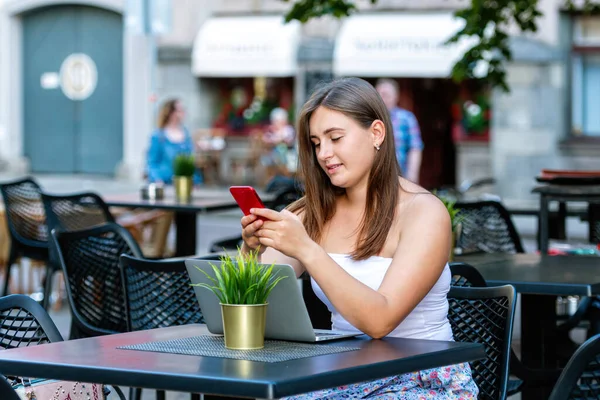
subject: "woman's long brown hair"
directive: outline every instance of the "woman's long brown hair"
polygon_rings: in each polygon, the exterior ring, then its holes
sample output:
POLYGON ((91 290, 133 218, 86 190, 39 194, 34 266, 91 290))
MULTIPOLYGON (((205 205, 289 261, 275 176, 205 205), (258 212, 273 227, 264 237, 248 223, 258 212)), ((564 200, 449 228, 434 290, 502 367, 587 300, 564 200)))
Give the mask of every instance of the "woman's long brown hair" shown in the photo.
MULTIPOLYGON (((336 197, 344 193, 345 189, 332 185, 329 178, 319 165, 313 145, 310 139, 310 119, 315 110, 321 107, 340 112, 351 118, 365 129, 369 129, 375 120, 381 120, 385 127, 385 138, 376 156, 369 175, 365 214, 359 226, 359 232, 355 248, 351 255, 354 260, 363 260, 380 253, 391 229, 398 201, 400 184, 398 177, 401 173, 396 157, 393 130, 388 110, 374 87, 364 80, 356 78, 344 78, 327 84, 316 90, 304 105, 299 115, 298 123, 299 175, 305 186, 305 196, 288 207, 293 212, 301 212, 305 228, 309 236, 320 243, 323 227, 334 216, 336 197)), ((355 150, 358 151, 375 151, 373 148, 355 150)))
POLYGON ((168 122, 171 116, 176 110, 176 106, 179 101, 178 99, 170 99, 165 102, 161 108, 159 113, 158 122, 158 126, 160 129, 164 129, 168 122))

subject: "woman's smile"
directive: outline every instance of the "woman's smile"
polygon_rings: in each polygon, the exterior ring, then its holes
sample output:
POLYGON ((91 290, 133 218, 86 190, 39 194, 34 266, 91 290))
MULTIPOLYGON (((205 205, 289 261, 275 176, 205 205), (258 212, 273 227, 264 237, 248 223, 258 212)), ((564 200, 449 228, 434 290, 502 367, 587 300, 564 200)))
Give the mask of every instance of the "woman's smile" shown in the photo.
POLYGON ((327 164, 326 167, 326 172, 331 175, 338 171, 342 164, 327 164))

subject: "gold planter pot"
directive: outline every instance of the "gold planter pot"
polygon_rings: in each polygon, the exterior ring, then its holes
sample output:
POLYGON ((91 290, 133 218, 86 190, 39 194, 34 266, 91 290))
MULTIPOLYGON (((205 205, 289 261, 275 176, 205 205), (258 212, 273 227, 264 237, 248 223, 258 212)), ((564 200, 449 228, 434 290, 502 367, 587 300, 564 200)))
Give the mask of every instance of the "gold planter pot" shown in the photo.
POLYGON ((191 198, 193 186, 193 177, 183 176, 173 176, 173 183, 175 190, 176 199, 181 202, 188 202, 191 198))
POLYGON ((264 347, 264 338, 266 322, 267 304, 253 305, 239 305, 221 304, 223 324, 225 347, 231 349, 260 349, 264 347))

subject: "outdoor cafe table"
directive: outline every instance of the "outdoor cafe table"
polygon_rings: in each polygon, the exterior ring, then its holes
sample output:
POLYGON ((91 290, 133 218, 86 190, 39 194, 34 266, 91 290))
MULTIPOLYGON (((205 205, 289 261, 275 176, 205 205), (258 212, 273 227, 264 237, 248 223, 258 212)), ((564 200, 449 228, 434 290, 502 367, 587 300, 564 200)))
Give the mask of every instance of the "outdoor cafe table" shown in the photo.
MULTIPOLYGON (((536 368, 553 368, 557 366, 556 307, 556 296, 567 296, 571 295, 588 296, 600 294, 600 257, 586 256, 554 256, 534 254, 525 254, 480 253, 468 255, 457 256, 454 261, 467 263, 476 267, 490 286, 512 284, 521 295, 521 360, 526 366, 536 368)), ((523 398, 547 398, 534 391, 530 393, 524 391, 523 398)))
MULTIPOLYGON (((180 202, 176 200, 172 188, 166 188, 164 199, 160 200, 144 200, 139 193, 115 194, 103 196, 104 201, 111 207, 141 208, 150 209, 161 209, 174 212, 176 231, 176 249, 175 256, 179 257, 192 255, 196 254, 197 234, 197 214, 229 210, 238 208, 237 204, 231 195, 226 189, 221 192, 195 190, 189 202, 180 202)), ((260 194, 264 201, 269 201, 273 195, 260 194)))
POLYGON ((600 185, 567 185, 543 184, 535 187, 531 192, 540 194, 539 232, 539 248, 541 253, 547 254, 549 245, 549 205, 551 201, 557 201, 564 204, 568 202, 600 202, 600 185))
POLYGON ((278 362, 261 362, 215 357, 207 357, 122 349, 117 348, 122 346, 190 337, 209 334, 205 325, 188 325, 59 342, 35 346, 0 351, 0 374, 108 384, 132 387, 233 396, 273 399, 356 382, 372 380, 389 376, 486 358, 482 344, 392 338, 372 341, 365 336, 313 346, 348 346, 360 348, 356 350, 278 362))

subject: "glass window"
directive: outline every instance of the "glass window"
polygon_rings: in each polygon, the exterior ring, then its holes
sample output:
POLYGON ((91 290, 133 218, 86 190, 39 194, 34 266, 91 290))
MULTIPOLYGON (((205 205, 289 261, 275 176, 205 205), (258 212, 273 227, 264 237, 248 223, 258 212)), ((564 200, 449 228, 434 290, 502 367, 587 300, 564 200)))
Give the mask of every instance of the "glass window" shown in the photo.
POLYGON ((572 97, 571 101, 572 107, 572 133, 576 135, 600 136, 600 17, 581 17, 574 20, 572 64, 572 97))
POLYGON ((580 17, 575 20, 573 40, 575 45, 596 45, 600 44, 600 18, 593 16, 588 16, 586 17, 580 17))

